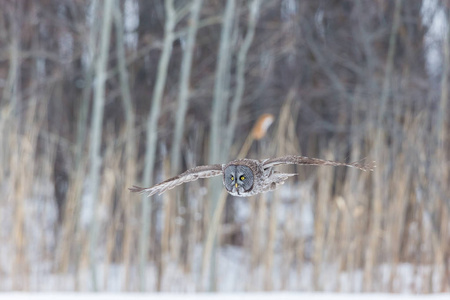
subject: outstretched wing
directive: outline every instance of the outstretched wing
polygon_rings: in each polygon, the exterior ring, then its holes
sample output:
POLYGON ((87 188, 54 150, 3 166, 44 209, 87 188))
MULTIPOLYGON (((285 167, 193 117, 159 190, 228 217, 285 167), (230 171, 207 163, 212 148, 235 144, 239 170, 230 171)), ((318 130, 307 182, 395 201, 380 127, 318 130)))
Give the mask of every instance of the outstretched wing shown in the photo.
POLYGON ((319 165, 340 166, 344 166, 357 168, 364 171, 373 171, 374 167, 375 167, 374 162, 371 164, 366 164, 359 162, 345 163, 333 161, 306 157, 304 156, 290 155, 282 157, 269 159, 263 161, 263 167, 268 168, 279 165, 284 164, 309 165, 319 165))
POLYGON ((152 187, 146 188, 135 186, 128 189, 132 192, 141 192, 139 193, 149 192, 148 196, 151 196, 157 193, 160 194, 164 193, 164 192, 184 183, 196 180, 200 178, 207 178, 217 176, 223 173, 221 164, 213 164, 215 165, 198 166, 190 169, 179 175, 166 180, 152 187))

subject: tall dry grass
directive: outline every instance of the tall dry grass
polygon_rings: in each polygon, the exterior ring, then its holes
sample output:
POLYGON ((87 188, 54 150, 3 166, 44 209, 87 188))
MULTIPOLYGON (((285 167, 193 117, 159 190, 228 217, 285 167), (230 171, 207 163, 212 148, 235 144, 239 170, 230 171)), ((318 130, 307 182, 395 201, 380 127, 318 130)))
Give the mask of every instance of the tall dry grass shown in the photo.
MULTIPOLYGON (((230 247, 228 235, 241 234, 243 243, 233 246, 240 251, 240 271, 248 274, 245 284, 234 286, 247 290, 301 289, 351 291, 365 290, 399 292, 405 290, 416 292, 449 291, 449 233, 448 176, 446 154, 429 142, 433 138, 423 126, 431 114, 423 112, 416 116, 409 115, 400 128, 402 139, 380 146, 381 159, 372 173, 321 167, 297 167, 300 180, 291 180, 277 192, 238 201, 249 210, 245 220, 237 224, 217 222, 216 234, 224 237, 219 244, 219 272, 233 277, 233 270, 227 269, 225 261, 236 259, 220 254, 230 247), (312 232, 307 230, 304 216, 312 217, 312 232), (376 249, 371 249, 371 240, 377 240, 376 249)), ((20 126, 13 116, 5 114, 1 124, 1 143, 11 145, 1 151, 2 162, 7 162, 2 171, 2 188, 6 193, 1 202, 2 220, 1 248, 2 270, 0 280, 2 290, 90 289, 90 282, 86 278, 88 263, 88 227, 83 218, 83 211, 87 195, 85 173, 71 174, 63 223, 52 239, 52 226, 57 226, 55 204, 51 192, 51 166, 57 144, 48 141, 45 153, 37 153, 39 133, 45 131, 32 116, 28 124, 20 126), (42 284, 42 278, 56 278, 53 284, 42 284)), ((106 146, 102 169, 99 205, 99 237, 97 255, 101 290, 136 291, 139 265, 137 254, 140 200, 125 191, 141 168, 139 161, 126 158, 126 130, 120 138, 112 138, 114 133, 106 131, 106 146)), ((149 238, 149 276, 145 281, 149 291, 159 285, 161 290, 202 290, 201 257, 207 254, 204 243, 211 234, 205 224, 208 200, 202 190, 205 182, 199 181, 181 188, 191 200, 185 207, 170 193, 154 200, 153 230, 149 238)), ((277 136, 277 155, 294 152, 303 154, 289 134, 289 124, 294 121, 292 114, 292 101, 286 101, 283 118, 276 119, 275 128, 265 139, 277 136)), ((369 132, 354 138, 350 160, 359 159, 369 149, 373 134, 369 132)), ((321 143, 320 158, 337 159, 345 156, 338 142, 321 143)), ((266 157, 271 150, 261 148, 255 153, 250 146, 249 156, 266 157)), ((162 165, 161 178, 169 173, 170 163, 166 160, 162 165)))

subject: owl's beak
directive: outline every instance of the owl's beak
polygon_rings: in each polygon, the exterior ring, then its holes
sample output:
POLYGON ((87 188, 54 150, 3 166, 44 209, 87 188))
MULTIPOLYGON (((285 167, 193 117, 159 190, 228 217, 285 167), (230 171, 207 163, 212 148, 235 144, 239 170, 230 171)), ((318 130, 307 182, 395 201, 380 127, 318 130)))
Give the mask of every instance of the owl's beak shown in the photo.
POLYGON ((239 184, 235 183, 236 190, 238 187, 238 185, 239 184))

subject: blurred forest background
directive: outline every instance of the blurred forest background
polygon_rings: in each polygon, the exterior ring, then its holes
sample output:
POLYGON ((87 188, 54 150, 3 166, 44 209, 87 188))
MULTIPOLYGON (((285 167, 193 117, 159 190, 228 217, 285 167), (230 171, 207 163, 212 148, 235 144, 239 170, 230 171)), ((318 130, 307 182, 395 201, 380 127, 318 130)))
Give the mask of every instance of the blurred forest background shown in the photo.
POLYGON ((53 1, 0 0, 0 290, 157 291, 252 291, 275 290, 426 293, 450 291, 449 51, 449 1, 430 0, 396 1, 195 0, 189 1, 99 0, 53 1), (127 191, 132 184, 148 186, 197 165, 226 162, 241 155, 260 159, 292 153, 341 161, 376 160, 375 172, 325 167, 289 167, 298 174, 277 191, 245 199, 223 196, 220 179, 191 182, 162 195, 148 198, 127 191), (274 120, 266 133, 257 119, 274 120))

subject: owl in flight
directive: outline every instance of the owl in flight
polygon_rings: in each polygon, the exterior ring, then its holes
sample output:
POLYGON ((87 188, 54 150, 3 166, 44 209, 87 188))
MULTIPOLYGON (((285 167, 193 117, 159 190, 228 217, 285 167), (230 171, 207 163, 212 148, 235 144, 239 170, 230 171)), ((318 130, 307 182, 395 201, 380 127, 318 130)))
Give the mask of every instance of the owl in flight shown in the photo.
POLYGON ((291 155, 282 157, 262 160, 248 159, 247 158, 234 160, 226 164, 219 164, 199 166, 190 169, 179 175, 166 180, 149 188, 143 188, 135 186, 129 189, 133 192, 147 193, 151 196, 157 193, 161 194, 168 190, 184 183, 196 180, 200 178, 206 178, 223 175, 223 183, 228 193, 234 196, 245 197, 273 190, 275 189, 291 176, 297 175, 290 173, 282 173, 274 170, 273 167, 284 164, 307 165, 319 165, 340 166, 353 167, 364 171, 373 170, 374 165, 367 165, 356 162, 350 163, 345 163, 306 157, 302 156, 291 155))

